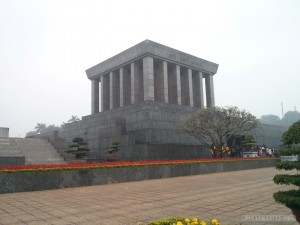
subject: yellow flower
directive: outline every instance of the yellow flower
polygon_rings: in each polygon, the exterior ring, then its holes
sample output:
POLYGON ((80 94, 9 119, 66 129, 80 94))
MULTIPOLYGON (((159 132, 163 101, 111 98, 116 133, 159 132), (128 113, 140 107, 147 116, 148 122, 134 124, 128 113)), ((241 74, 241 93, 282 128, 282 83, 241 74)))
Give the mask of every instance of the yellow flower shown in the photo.
POLYGON ((200 225, 207 225, 205 221, 201 221, 200 225))
POLYGON ((220 224, 218 220, 216 219, 211 219, 211 225, 219 225, 220 224))
POLYGON ((177 225, 183 225, 181 221, 179 221, 178 220, 177 225))
POLYGON ((196 217, 195 217, 191 220, 194 222, 198 222, 198 218, 196 217))
POLYGON ((192 221, 188 218, 186 218, 185 221, 186 223, 190 223, 192 221))

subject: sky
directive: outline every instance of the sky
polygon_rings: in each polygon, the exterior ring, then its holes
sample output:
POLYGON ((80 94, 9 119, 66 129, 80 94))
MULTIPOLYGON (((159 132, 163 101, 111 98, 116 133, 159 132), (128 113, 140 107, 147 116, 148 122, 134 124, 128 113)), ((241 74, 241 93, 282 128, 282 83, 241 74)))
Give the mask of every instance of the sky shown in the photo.
POLYGON ((10 137, 24 137, 27 132, 33 130, 37 123, 53 124, 59 126, 75 115, 80 118, 91 113, 91 83, 86 75, 85 70, 147 39, 219 64, 219 69, 214 78, 215 102, 217 106, 237 106, 248 111, 259 118, 263 115, 273 114, 282 117, 282 113, 295 110, 300 111, 300 0, 192 0, 188 1, 176 0, 153 1, 133 0, 8 0, 0 0, 0 127, 9 127, 10 137))

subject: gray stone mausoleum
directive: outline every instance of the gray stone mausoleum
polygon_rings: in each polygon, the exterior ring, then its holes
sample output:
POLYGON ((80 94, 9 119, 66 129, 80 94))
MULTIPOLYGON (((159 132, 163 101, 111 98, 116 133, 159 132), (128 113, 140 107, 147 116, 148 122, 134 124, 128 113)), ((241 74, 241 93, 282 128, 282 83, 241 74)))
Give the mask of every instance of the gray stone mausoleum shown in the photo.
POLYGON ((218 65, 208 61, 151 41, 146 40, 86 70, 87 77, 91 80, 91 115, 85 116, 81 120, 68 124, 53 137, 54 146, 62 151, 73 138, 79 136, 83 138, 89 143, 90 153, 88 157, 91 160, 100 160, 105 159, 106 152, 113 141, 120 141, 123 146, 123 150, 119 152, 121 160, 139 160, 176 159, 208 156, 209 150, 199 144, 197 140, 189 136, 176 134, 174 130, 178 122, 182 120, 188 114, 206 106, 210 107, 215 105, 214 94, 213 78, 217 71, 218 65))

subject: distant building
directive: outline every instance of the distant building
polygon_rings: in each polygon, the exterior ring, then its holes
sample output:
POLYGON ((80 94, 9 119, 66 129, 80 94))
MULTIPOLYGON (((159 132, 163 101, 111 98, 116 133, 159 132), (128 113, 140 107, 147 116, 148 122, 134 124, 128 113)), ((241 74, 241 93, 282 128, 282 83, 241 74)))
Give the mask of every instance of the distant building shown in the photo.
POLYGON ((9 136, 9 128, 0 127, 0 138, 3 137, 4 138, 8 138, 9 136))
POLYGON ((261 146, 274 147, 278 147, 282 145, 283 144, 282 139, 282 135, 286 129, 286 128, 282 126, 265 124, 261 124, 255 131, 254 133, 256 138, 257 145, 261 146))

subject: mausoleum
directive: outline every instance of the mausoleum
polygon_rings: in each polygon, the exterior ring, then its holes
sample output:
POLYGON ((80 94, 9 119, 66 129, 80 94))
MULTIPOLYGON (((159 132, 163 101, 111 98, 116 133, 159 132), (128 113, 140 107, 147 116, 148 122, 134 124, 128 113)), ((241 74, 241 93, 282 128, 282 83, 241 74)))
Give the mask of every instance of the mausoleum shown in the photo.
POLYGON ((215 105, 213 80, 218 68, 217 64, 163 45, 146 40, 90 68, 86 70, 87 77, 91 80, 91 115, 85 116, 81 120, 66 125, 55 137, 55 148, 62 149, 66 147, 66 143, 70 143, 73 138, 79 136, 85 139, 89 143, 90 153, 88 157, 91 160, 101 160, 105 158, 106 152, 113 141, 118 141, 122 143, 123 149, 120 153, 120 158, 126 160, 141 160, 174 159, 200 157, 208 156, 209 150, 203 146, 195 139, 189 136, 176 134, 174 129, 178 123, 190 113, 205 107, 211 107, 215 105))
POLYGON ((201 59, 151 41, 147 40, 85 71, 92 84, 92 114, 99 112, 99 81, 101 85, 101 111, 111 110, 128 105, 149 100, 193 107, 204 107, 203 84, 203 78, 205 79, 206 97, 207 106, 214 106, 213 76, 217 71, 218 65, 214 63, 201 59))

